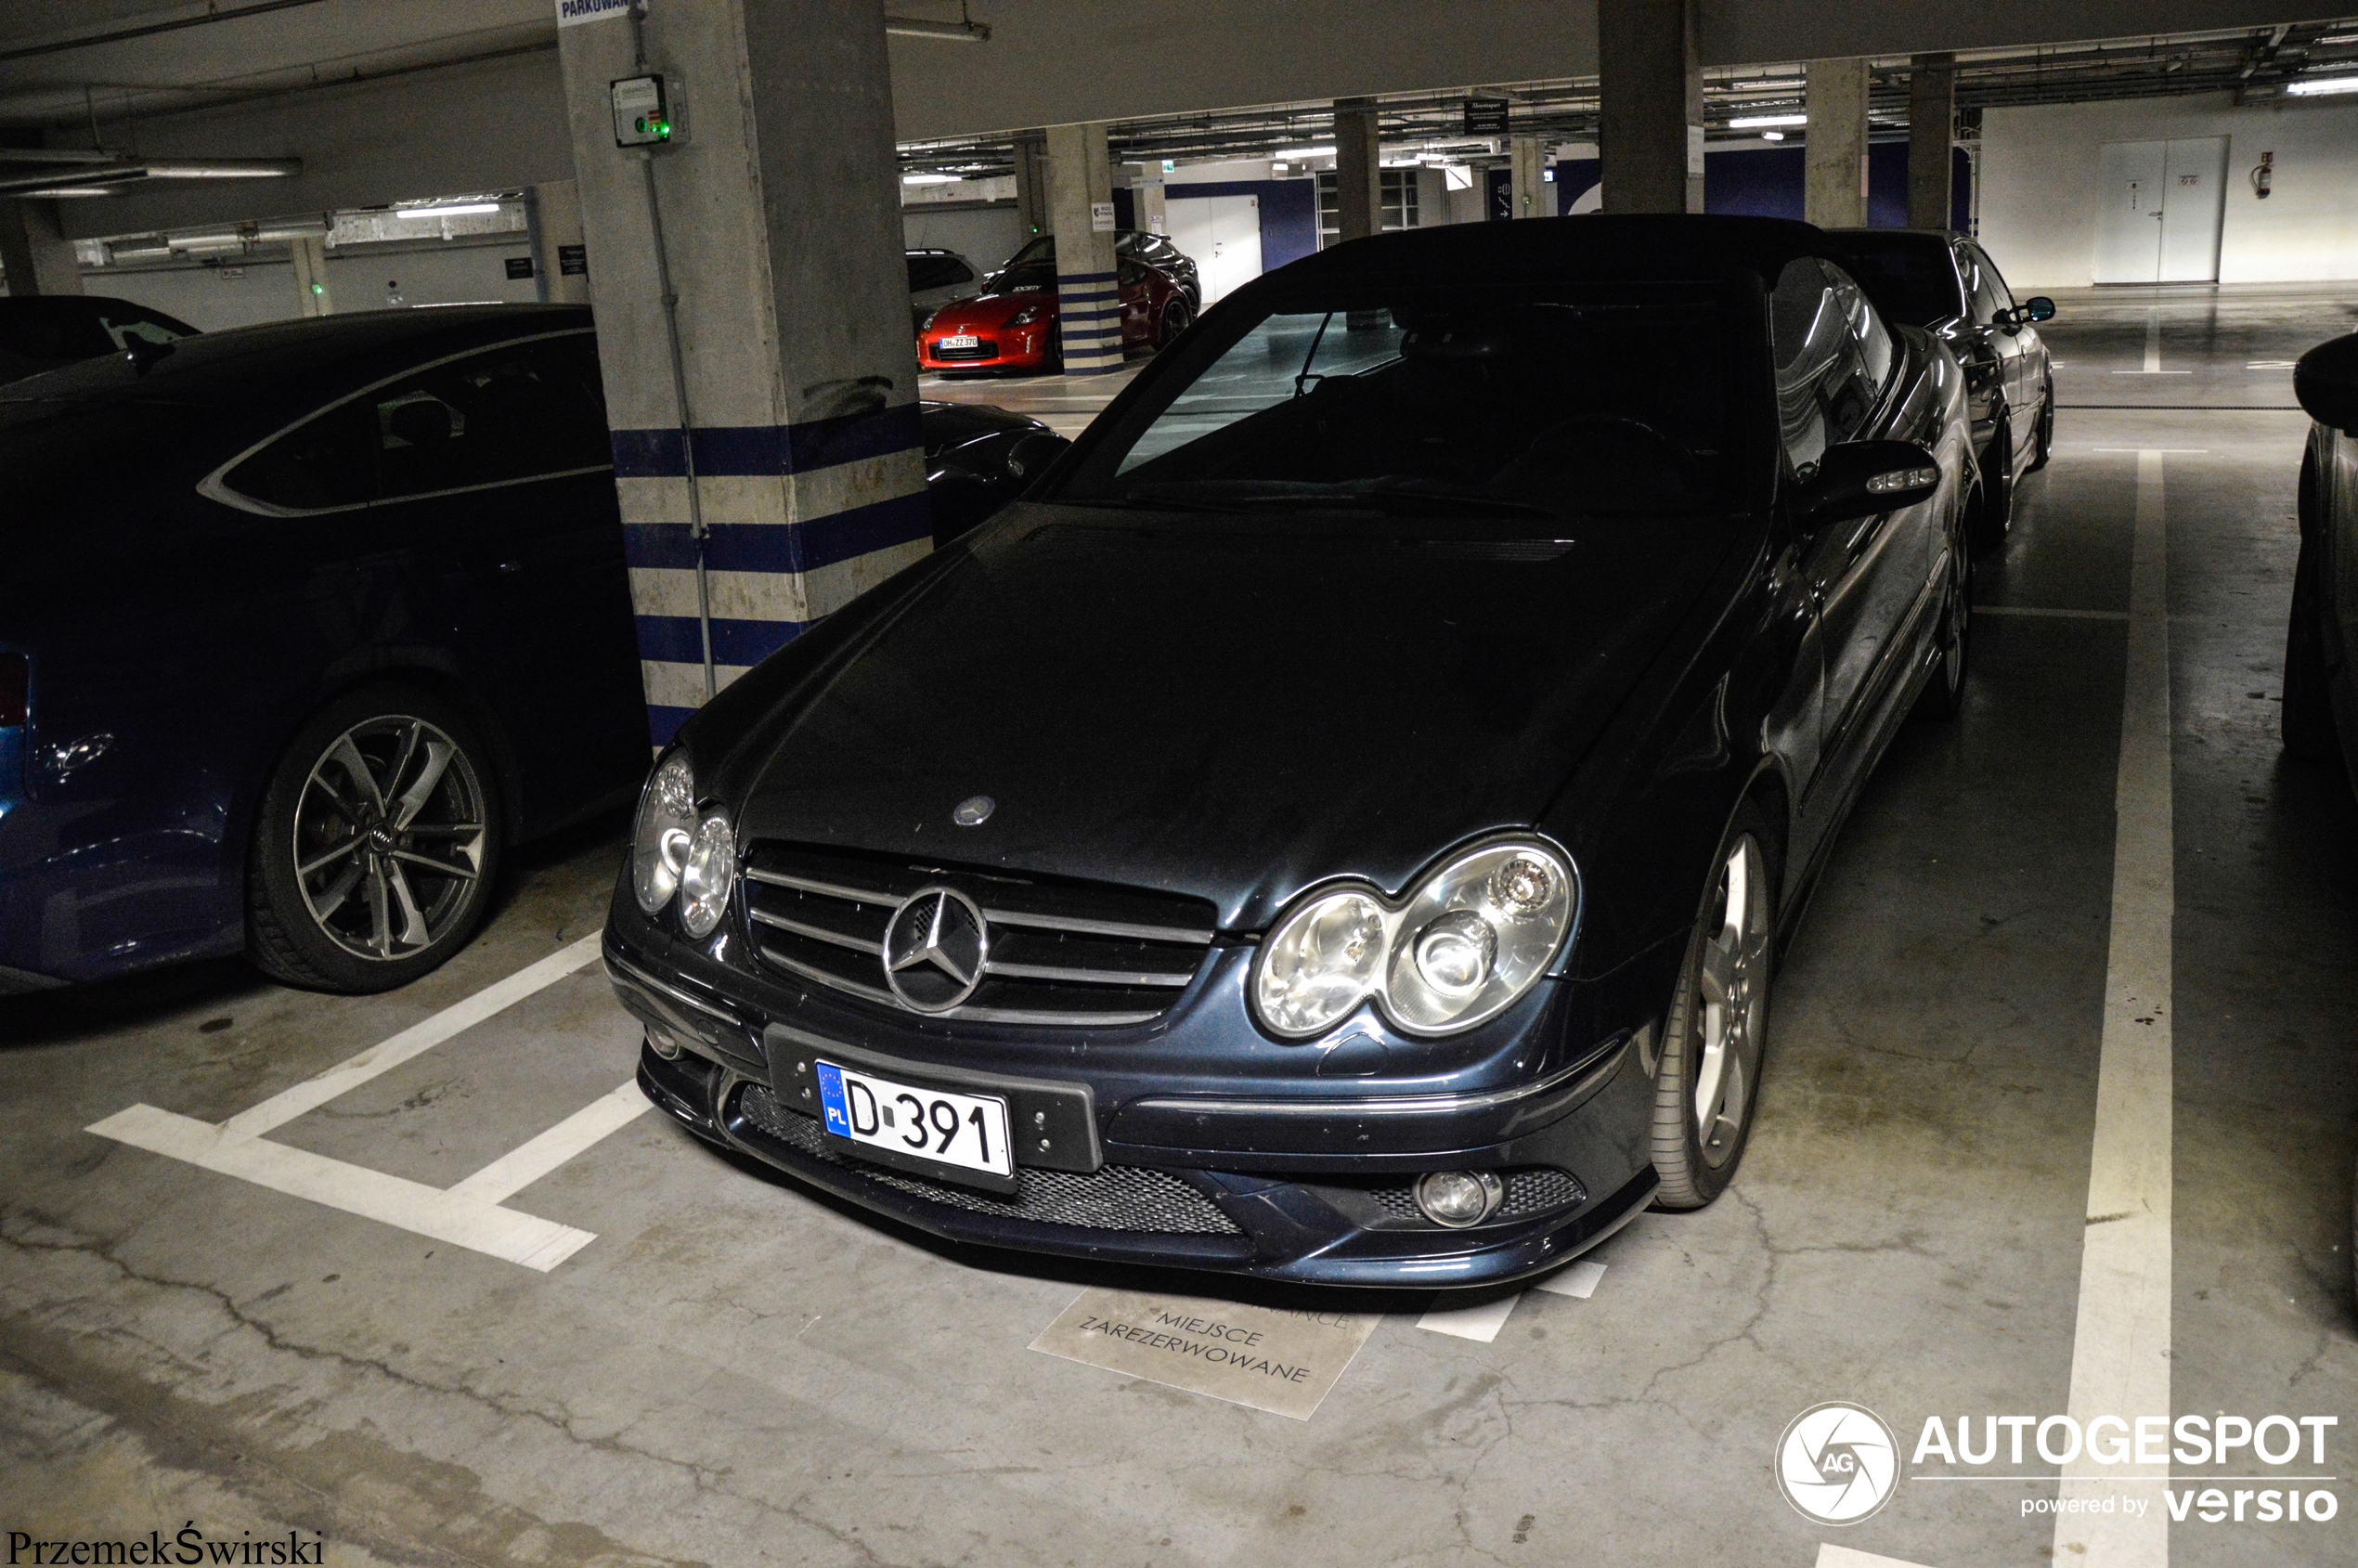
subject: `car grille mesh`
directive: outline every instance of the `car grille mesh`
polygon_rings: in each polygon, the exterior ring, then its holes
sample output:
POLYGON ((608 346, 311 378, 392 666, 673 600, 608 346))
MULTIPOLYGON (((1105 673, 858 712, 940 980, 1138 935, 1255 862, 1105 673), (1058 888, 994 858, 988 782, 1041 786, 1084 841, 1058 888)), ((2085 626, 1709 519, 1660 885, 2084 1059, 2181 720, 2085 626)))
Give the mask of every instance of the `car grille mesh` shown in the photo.
POLYGON ((1018 1193, 1007 1199, 849 1159, 828 1147, 816 1120, 785 1109, 767 1087, 750 1083, 738 1092, 735 1112, 769 1137, 805 1157, 856 1173, 861 1178, 945 1207, 1032 1223, 1096 1230, 1173 1235, 1240 1236, 1243 1230, 1205 1196, 1175 1175, 1147 1168, 1107 1166, 1089 1173, 1017 1167, 1018 1193))
MULTIPOLYGON (((1587 1199, 1584 1186, 1572 1174, 1555 1167, 1526 1167, 1501 1173, 1507 1186, 1499 1210, 1491 1217, 1494 1223, 1529 1217, 1576 1205, 1587 1199)), ((1367 1197, 1389 1214, 1422 1225, 1432 1224, 1416 1205, 1413 1184, 1367 1188, 1367 1197)))
POLYGON ((887 986, 882 955, 887 928, 904 900, 928 887, 951 887, 970 897, 985 914, 989 958, 980 982, 965 1003, 929 1017, 982 1023, 1113 1028, 1148 1024, 1165 1013, 1198 971, 1214 935, 1215 914, 1211 904, 1195 899, 922 865, 775 843, 759 843, 749 850, 743 887, 753 945, 765 964, 800 980, 897 1011, 911 1012, 887 986))

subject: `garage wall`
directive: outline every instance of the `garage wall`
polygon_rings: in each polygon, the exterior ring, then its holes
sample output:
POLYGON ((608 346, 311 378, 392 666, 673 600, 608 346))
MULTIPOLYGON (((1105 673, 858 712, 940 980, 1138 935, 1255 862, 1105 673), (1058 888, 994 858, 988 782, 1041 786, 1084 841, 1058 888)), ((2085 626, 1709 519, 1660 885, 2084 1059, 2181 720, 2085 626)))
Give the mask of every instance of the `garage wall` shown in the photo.
POLYGON ((1011 204, 998 207, 936 210, 903 208, 904 242, 911 248, 946 248, 959 252, 985 271, 998 268, 1023 242, 1026 237, 1018 208, 1011 204))
POLYGON ((2290 103, 2238 108, 2223 94, 2170 99, 1988 110, 1982 130, 1979 234, 2015 290, 2086 287, 2093 283, 2099 149, 2106 142, 2219 136, 2230 137, 2220 267, 2222 283, 2358 279, 2358 103, 2290 103), (2275 152, 2274 195, 2262 201, 2251 189, 2248 173, 2268 149, 2275 152))
MULTIPOLYGON (((404 305, 412 306, 492 301, 529 303, 537 297, 533 279, 507 279, 504 260, 530 254, 520 236, 515 243, 413 250, 359 255, 330 253, 328 276, 331 298, 341 314, 385 307, 387 280, 397 281, 404 305)), ((84 273, 84 292, 132 300, 210 330, 292 318, 297 315, 298 295, 291 261, 256 259, 231 263, 227 267, 186 266, 140 270, 110 269, 84 273)))

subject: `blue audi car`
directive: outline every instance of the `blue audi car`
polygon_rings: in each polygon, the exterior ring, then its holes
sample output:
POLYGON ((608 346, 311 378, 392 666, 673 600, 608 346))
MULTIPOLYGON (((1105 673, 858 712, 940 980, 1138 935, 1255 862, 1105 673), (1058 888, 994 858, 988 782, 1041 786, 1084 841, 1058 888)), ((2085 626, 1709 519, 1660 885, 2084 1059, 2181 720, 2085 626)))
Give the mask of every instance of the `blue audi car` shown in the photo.
MULTIPOLYGON (((586 308, 492 306, 375 313, 153 342, 0 387, 0 994, 99 978, 176 960, 245 952, 275 978, 310 988, 362 992, 401 985, 447 958, 482 917, 502 849, 626 801, 647 769, 647 731, 595 339, 586 308)), ((1067 443, 1037 421, 995 408, 926 403, 919 410, 936 541, 948 541, 1003 506, 1067 443)))

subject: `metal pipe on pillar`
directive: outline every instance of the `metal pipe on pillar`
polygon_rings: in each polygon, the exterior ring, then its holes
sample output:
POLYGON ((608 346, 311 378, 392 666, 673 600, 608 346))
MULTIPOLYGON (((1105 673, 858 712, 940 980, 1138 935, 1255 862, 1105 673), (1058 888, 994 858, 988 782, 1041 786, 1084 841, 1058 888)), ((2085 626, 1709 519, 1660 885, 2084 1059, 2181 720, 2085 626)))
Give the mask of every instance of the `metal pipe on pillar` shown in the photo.
POLYGON ((1049 206, 1049 187, 1044 130, 1029 130, 1019 133, 1014 142, 1014 163, 1018 217, 1025 241, 1043 234, 1053 233, 1053 219, 1049 206))
POLYGON ((1115 251, 1116 230, 1106 125, 1099 122, 1048 127, 1047 137, 1053 227, 1056 234, 1060 343, 1065 374, 1080 376, 1108 373, 1121 369, 1121 311, 1115 251))
POLYGON ((298 236, 289 242, 297 293, 298 315, 306 318, 333 315, 333 304, 328 272, 326 241, 323 236, 298 236))
POLYGON ((538 300, 542 303, 588 304, 590 299, 578 188, 574 180, 557 180, 528 188, 525 196, 528 234, 538 300))
POLYGON ((1822 227, 1859 227, 1867 224, 1870 62, 1864 58, 1812 59, 1807 67, 1806 110, 1807 118, 1805 157, 1805 218, 1822 227))
POLYGON ((1917 55, 1911 65, 1908 221, 1910 228, 1946 229, 1952 227, 1951 150, 1954 143, 1955 91, 1955 58, 1952 53, 1917 55))
POLYGON ((1372 98, 1341 98, 1334 101, 1338 242, 1368 237, 1381 231, 1380 110, 1372 98))
POLYGON ((882 0, 664 0, 643 11, 643 68, 627 7, 576 7, 558 29, 585 241, 599 262, 590 274, 652 739, 661 746, 707 694, 706 648, 714 687, 722 687, 819 618, 929 551, 932 519, 925 491, 882 0), (644 164, 628 145, 629 94, 653 91, 658 78, 671 135, 644 164))
POLYGON ((1696 41, 1696 0, 1599 0, 1600 201, 1609 214, 1703 212, 1704 144, 1701 67, 1696 41))

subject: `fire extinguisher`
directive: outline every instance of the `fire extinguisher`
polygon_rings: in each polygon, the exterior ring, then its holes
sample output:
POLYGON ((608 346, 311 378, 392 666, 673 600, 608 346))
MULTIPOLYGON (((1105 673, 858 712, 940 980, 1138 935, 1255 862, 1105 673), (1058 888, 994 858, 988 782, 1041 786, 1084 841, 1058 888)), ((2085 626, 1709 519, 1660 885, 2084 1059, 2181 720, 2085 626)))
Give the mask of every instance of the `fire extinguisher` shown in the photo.
POLYGON ((2273 179, 2273 149, 2262 153, 2261 162, 2249 172, 2249 179, 2257 198, 2264 201, 2271 193, 2273 179))

